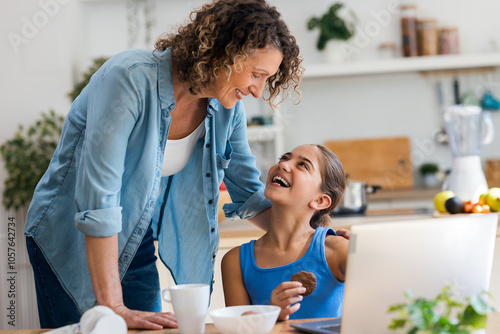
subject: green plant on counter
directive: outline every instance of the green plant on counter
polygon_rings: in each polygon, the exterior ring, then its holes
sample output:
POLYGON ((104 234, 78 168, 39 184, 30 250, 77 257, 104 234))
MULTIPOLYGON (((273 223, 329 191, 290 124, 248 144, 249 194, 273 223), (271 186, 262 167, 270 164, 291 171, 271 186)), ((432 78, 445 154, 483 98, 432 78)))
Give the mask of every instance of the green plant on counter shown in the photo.
POLYGON ((81 92, 89 82, 91 77, 109 58, 105 57, 94 58, 93 62, 87 70, 87 71, 82 74, 82 78, 81 81, 77 82, 74 87, 72 91, 68 93, 68 95, 71 99, 73 102, 76 98, 81 92))
POLYGON ((14 137, 0 146, 0 153, 4 160, 8 176, 5 180, 5 187, 3 195, 3 203, 7 209, 13 208, 18 209, 23 207, 29 203, 32 198, 35 187, 45 172, 49 164, 59 140, 64 120, 64 117, 58 115, 51 109, 48 114, 42 112, 41 119, 37 120, 34 125, 29 127, 26 132, 21 125, 14 137))
POLYGON ((320 32, 317 42, 317 50, 324 50, 328 41, 333 40, 337 40, 348 41, 355 33, 355 23, 357 22, 357 18, 353 11, 349 11, 350 16, 352 21, 348 21, 342 18, 338 15, 338 11, 344 6, 342 3, 336 3, 329 7, 328 11, 320 17, 313 17, 308 20, 307 25, 308 30, 312 30, 318 28, 320 32))
POLYGON ((433 163, 424 163, 419 167, 419 171, 421 175, 426 175, 435 174, 439 172, 439 168, 437 164, 433 163))
POLYGON ((395 331, 404 331, 408 334, 468 334, 475 330, 486 328, 487 313, 495 311, 488 303, 489 294, 485 292, 467 298, 465 303, 458 301, 458 296, 451 285, 443 288, 435 299, 415 298, 409 290, 403 295, 410 301, 407 303, 397 304, 389 307, 389 312, 399 312, 398 318, 392 320, 388 328, 395 331))

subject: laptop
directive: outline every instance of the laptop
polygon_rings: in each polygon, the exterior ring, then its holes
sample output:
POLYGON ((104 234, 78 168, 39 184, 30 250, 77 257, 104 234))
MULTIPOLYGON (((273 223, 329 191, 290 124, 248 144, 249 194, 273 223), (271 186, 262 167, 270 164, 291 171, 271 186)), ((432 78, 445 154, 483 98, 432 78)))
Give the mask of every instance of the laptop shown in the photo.
POLYGON ((444 286, 453 284, 460 294, 465 297, 489 289, 498 220, 498 214, 479 214, 426 219, 398 221, 383 223, 370 223, 351 226, 351 233, 346 273, 343 312, 343 318, 337 319, 290 324, 300 332, 319 334, 374 334, 395 333, 388 330, 389 322, 398 314, 386 312, 391 304, 408 302, 402 294, 410 289, 415 297, 435 298, 444 286))

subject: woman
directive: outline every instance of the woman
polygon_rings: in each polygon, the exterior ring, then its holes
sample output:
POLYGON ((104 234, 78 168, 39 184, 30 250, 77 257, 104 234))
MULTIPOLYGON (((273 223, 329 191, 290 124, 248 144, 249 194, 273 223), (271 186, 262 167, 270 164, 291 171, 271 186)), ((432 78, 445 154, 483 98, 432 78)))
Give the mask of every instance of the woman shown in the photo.
POLYGON ((53 328, 79 321, 81 314, 96 304, 108 306, 125 319, 129 328, 158 329, 177 326, 171 313, 161 313, 160 291, 153 240, 157 238, 160 258, 170 270, 176 283, 212 283, 214 261, 218 246, 217 210, 219 186, 223 180, 234 202, 224 208, 228 218, 250 219, 260 227, 270 203, 264 198, 262 186, 246 137, 246 118, 241 100, 249 94, 258 99, 267 86, 271 103, 282 90, 297 88, 302 72, 299 49, 277 10, 262 0, 219 0, 192 13, 192 21, 177 32, 157 41, 155 51, 130 50, 114 56, 99 69, 73 104, 64 125, 60 142, 48 169, 38 185, 28 213, 25 231, 30 259, 34 270, 41 327, 53 328))

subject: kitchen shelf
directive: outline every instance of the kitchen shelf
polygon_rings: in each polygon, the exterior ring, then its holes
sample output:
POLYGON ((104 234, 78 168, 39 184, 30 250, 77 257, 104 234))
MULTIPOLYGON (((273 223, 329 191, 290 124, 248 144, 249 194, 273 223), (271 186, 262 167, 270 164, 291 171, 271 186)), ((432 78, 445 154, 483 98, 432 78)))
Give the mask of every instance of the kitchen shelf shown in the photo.
POLYGON ((500 53, 496 53, 476 54, 449 55, 401 58, 356 62, 314 64, 304 65, 305 68, 304 79, 365 75, 411 72, 430 72, 435 71, 458 70, 486 68, 496 67, 500 67, 500 53))

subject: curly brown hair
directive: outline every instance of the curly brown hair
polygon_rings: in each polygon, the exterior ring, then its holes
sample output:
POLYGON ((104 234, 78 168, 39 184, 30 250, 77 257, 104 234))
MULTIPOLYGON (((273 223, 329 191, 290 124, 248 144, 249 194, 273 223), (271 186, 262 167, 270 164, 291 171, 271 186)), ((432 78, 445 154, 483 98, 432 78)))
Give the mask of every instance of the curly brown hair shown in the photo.
POLYGON ((264 48, 269 46, 281 51, 283 58, 277 73, 267 79, 266 88, 270 95, 263 100, 268 101, 273 109, 282 101, 274 103, 275 99, 282 91, 290 93, 290 87, 300 97, 299 85, 304 70, 301 64, 303 59, 299 55, 299 49, 294 38, 276 8, 267 4, 265 0, 217 0, 210 4, 206 4, 190 13, 191 22, 179 28, 177 32, 160 37, 155 44, 155 49, 162 51, 170 47, 173 61, 177 67, 177 74, 181 82, 190 82, 190 93, 196 94, 201 92, 215 82, 219 69, 224 68, 230 75, 231 67, 240 57, 243 61, 255 50, 264 48))

